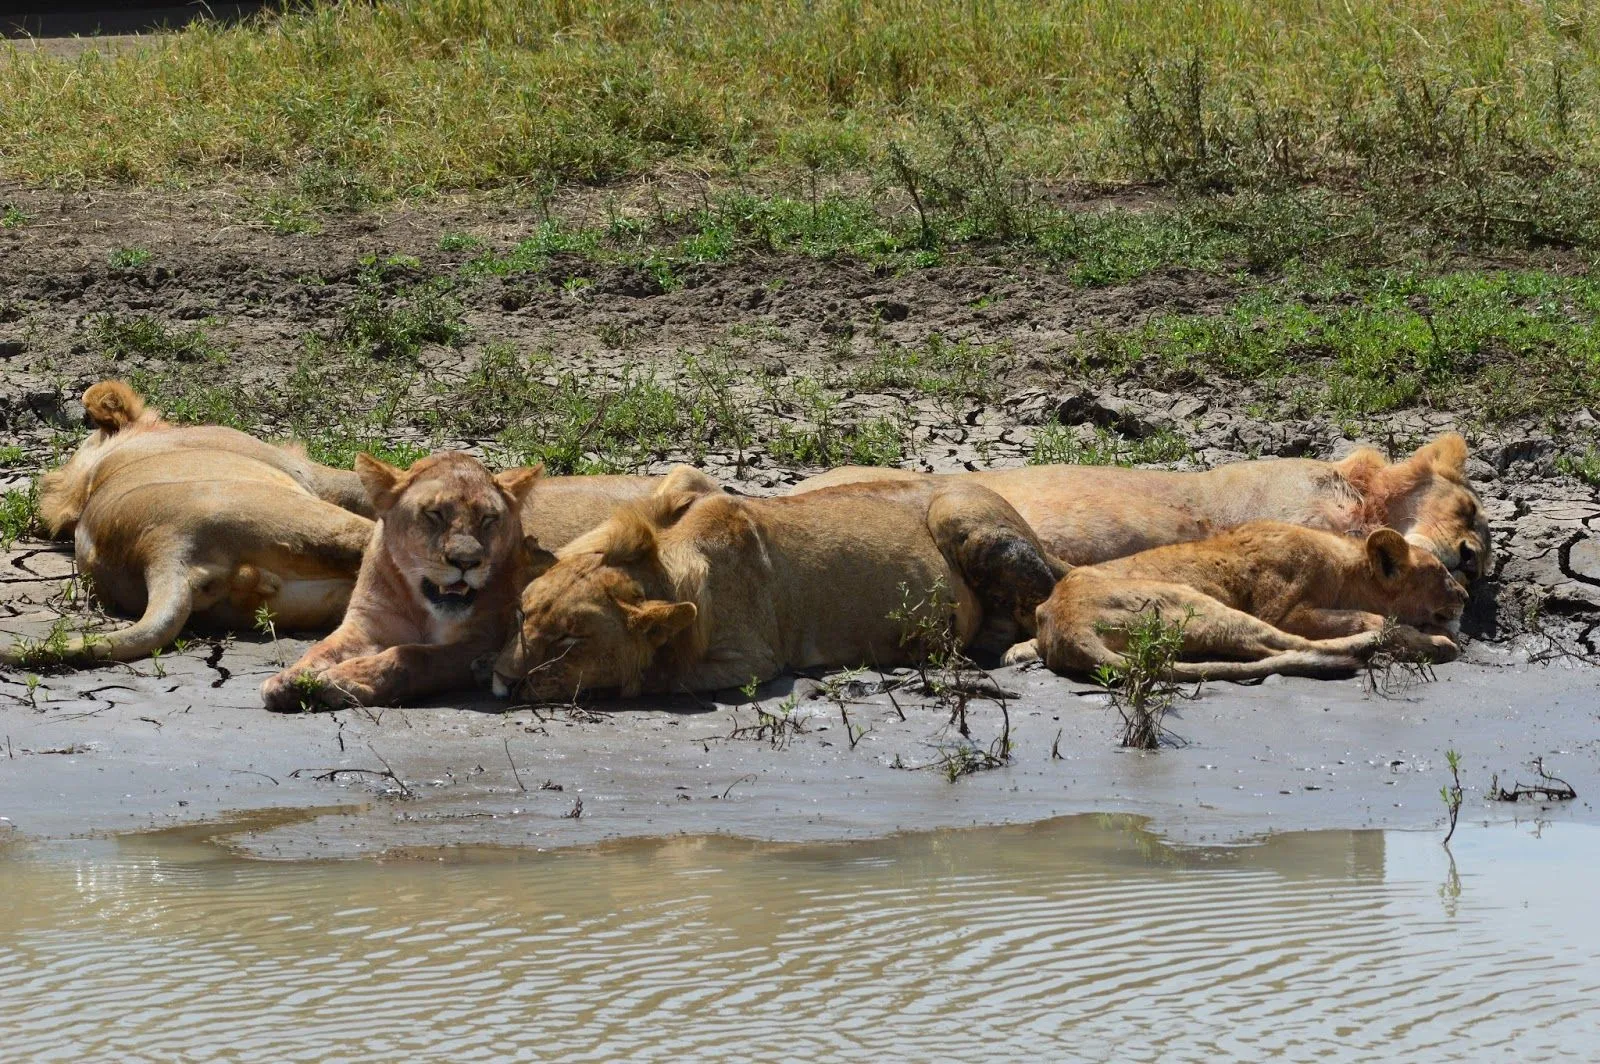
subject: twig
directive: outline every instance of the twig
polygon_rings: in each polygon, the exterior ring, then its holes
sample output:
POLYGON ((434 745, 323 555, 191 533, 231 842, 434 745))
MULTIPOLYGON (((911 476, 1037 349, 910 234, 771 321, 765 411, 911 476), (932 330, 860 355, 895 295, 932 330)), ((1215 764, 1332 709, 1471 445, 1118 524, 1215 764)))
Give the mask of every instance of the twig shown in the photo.
POLYGON ((240 769, 229 769, 226 771, 242 774, 251 774, 260 776, 267 779, 276 786, 280 785, 279 780, 272 776, 260 771, 240 769))
POLYGON ((1495 801, 1514 802, 1527 798, 1542 801, 1565 801, 1577 798, 1576 790, 1565 780, 1550 774, 1544 769, 1542 757, 1533 759, 1532 764, 1540 778, 1540 782, 1532 785, 1524 785, 1517 781, 1509 791, 1499 787, 1497 774, 1492 778, 1490 799, 1495 801))
POLYGON ((516 781, 522 793, 526 793, 527 789, 520 777, 513 758, 509 749, 509 739, 508 737, 503 740, 506 755, 516 781))
POLYGON ((756 781, 758 777, 753 774, 746 774, 735 779, 721 794, 721 799, 726 799, 734 788, 734 787, 743 782, 752 782, 756 781))

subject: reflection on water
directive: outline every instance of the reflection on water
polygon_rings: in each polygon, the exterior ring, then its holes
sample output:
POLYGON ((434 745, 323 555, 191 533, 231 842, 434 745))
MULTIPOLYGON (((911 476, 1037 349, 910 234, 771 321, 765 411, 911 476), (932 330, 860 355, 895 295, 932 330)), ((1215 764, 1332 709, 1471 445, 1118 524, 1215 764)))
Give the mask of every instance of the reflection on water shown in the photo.
POLYGON ((372 863, 286 864, 239 860, 198 839, 169 835, 33 847, 0 854, 0 1042, 5 1060, 354 1060, 416 1056, 457 1060, 916 1060, 1533 1059, 1594 1049, 1600 942, 1590 897, 1600 830, 1574 825, 1463 830, 1454 842, 1458 882, 1435 834, 1325 832, 1277 837, 1256 848, 1170 850, 1125 817, 1080 817, 1027 827, 945 832, 842 845, 776 846, 700 838, 608 846, 597 850, 372 863))

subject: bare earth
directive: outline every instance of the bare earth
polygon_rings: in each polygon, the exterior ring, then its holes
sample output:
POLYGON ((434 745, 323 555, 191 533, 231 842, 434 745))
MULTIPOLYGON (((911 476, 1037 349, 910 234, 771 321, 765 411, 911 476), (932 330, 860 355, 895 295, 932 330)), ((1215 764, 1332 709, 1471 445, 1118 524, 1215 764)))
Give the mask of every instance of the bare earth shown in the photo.
MULTIPOLYGON (((807 731, 781 748, 728 734, 756 720, 751 705, 684 701, 595 706, 596 712, 512 710, 486 699, 428 707, 286 718, 260 709, 259 682, 306 643, 243 635, 131 666, 47 676, 31 696, 20 672, 0 675, 0 833, 45 837, 147 828, 272 807, 306 812, 234 840, 246 852, 275 857, 336 856, 471 843, 558 846, 617 836, 720 832, 783 840, 854 837, 938 826, 1027 821, 1078 811, 1136 811, 1179 840, 1231 840, 1295 828, 1432 827, 1440 822, 1445 749, 1461 751, 1469 820, 1532 816, 1536 808, 1485 801, 1491 774, 1530 783, 1534 756, 1575 786, 1580 799, 1537 815, 1592 820, 1600 757, 1594 635, 1600 620, 1600 506, 1593 489, 1553 471, 1556 440, 1532 423, 1475 432, 1471 471, 1494 521, 1497 569, 1468 607, 1468 660, 1438 668, 1436 682, 1302 681, 1208 688, 1172 721, 1189 745, 1146 755, 1118 751, 1114 716, 1091 687, 1039 672, 1000 671, 1016 746, 1013 765, 949 783, 932 763, 958 739, 942 712, 900 695, 906 719, 870 685, 845 706, 851 723, 869 729, 853 749, 838 704, 796 681, 807 731)), ((630 269, 583 267, 593 284, 577 295, 562 290, 560 260, 541 276, 485 280, 462 296, 473 339, 462 350, 427 348, 423 361, 438 378, 459 378, 488 341, 502 341, 610 373, 736 338, 741 358, 781 375, 865 358, 869 322, 880 340, 913 344, 933 334, 1012 347, 1003 398, 953 413, 916 395, 856 397, 861 404, 904 402, 914 413, 919 467, 1021 464, 1036 426, 1047 421, 1180 433, 1203 464, 1274 455, 1334 456, 1361 442, 1408 444, 1459 424, 1450 413, 1414 410, 1387 418, 1356 442, 1328 419, 1265 423, 1246 415, 1251 389, 1200 384, 1168 395, 1128 382, 1088 387, 1057 374, 1049 357, 1082 328, 1225 304, 1234 290, 1217 276, 1167 270, 1115 288, 1084 288, 1030 266, 979 261, 882 277, 865 266, 770 258, 703 268, 674 291, 655 290, 630 269), (596 333, 624 327, 640 338, 625 351, 608 350, 596 333)), ((361 254, 411 254, 439 273, 465 258, 437 251, 442 233, 472 233, 501 248, 527 235, 539 219, 525 207, 464 201, 331 222, 320 235, 279 235, 254 224, 248 204, 233 194, 1 191, 31 222, 0 232, 0 444, 22 444, 27 463, 0 473, 0 489, 21 485, 50 458, 50 441, 81 414, 75 398, 99 376, 161 366, 108 365, 88 341, 93 314, 150 314, 176 326, 201 320, 232 355, 219 375, 246 384, 285 376, 307 332, 325 332, 353 292, 361 254), (146 247, 153 264, 137 270, 108 267, 111 251, 146 247)), ((71 549, 24 539, 0 561, 0 633, 38 633, 55 617, 71 549)), ((785 468, 757 447, 738 480, 732 455, 708 455, 707 470, 753 492, 778 491, 811 470, 785 468)), ((971 739, 986 748, 1003 727, 996 704, 974 702, 971 739)), ((580 218, 606 209, 578 198, 563 208, 580 218)), ((759 692, 770 707, 789 694, 786 681, 759 692)), ((684 456, 654 457, 652 471, 684 456)))

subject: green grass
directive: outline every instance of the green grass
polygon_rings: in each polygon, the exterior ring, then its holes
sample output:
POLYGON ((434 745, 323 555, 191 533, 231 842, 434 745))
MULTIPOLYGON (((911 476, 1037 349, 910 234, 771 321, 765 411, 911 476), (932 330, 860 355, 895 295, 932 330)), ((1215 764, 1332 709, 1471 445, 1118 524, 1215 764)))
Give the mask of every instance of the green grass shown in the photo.
POLYGON ((7 468, 21 465, 25 461, 26 453, 20 445, 0 445, 0 468, 7 468))
POLYGON ((1579 453, 1570 453, 1559 456, 1556 460, 1556 466, 1559 471, 1576 478, 1593 487, 1600 487, 1600 449, 1591 447, 1579 453))
POLYGON ((114 362, 120 362, 132 358, 144 358, 188 362, 217 362, 225 359, 226 354, 210 340, 202 327, 176 328, 151 315, 122 316, 108 313, 91 319, 89 332, 92 339, 102 354, 114 362))
POLYGON ((11 229, 20 228, 29 221, 29 217, 18 207, 12 204, 0 205, 0 228, 11 229))
POLYGON ((1177 462, 1191 455, 1191 450, 1185 441, 1175 433, 1163 431, 1143 439, 1126 438, 1105 428, 1095 428, 1087 439, 1069 427, 1051 424, 1041 428, 1035 437, 1032 450, 1028 457, 1029 464, 1121 465, 1126 466, 1177 462))
MULTIPOLYGON (((1011 0, 822 0, 808 4, 724 0, 418 0, 405 4, 325 4, 232 28, 203 23, 117 51, 64 58, 20 48, 6 56, 8 91, 0 102, 0 159, 10 176, 36 181, 207 182, 260 173, 277 180, 272 225, 292 231, 317 214, 450 188, 505 188, 542 198, 561 181, 600 182, 682 168, 735 180, 765 174, 793 187, 809 209, 832 174, 867 175, 916 216, 919 243, 980 233, 1032 240, 1031 188, 1060 179, 1151 181, 1207 194, 1280 196, 1287 217, 1309 182, 1337 190, 1401 229, 1425 228, 1439 239, 1592 246, 1600 223, 1594 182, 1600 94, 1600 32, 1585 5, 1567 0, 1438 4, 1432 0, 1279 0, 1174 4, 1153 0, 1090 0, 1066 6, 1011 0)), ((1256 243, 1273 244, 1276 227, 1257 227, 1256 243)), ((714 240, 685 256, 722 254, 714 240)), ((1350 212, 1325 219, 1337 231, 1350 212)))
POLYGON ((449 279, 437 278, 426 282, 411 280, 420 265, 417 260, 393 257, 381 263, 370 257, 364 261, 354 299, 345 307, 335 333, 335 340, 351 350, 378 359, 414 359, 426 343, 460 346, 467 338, 460 303, 451 295, 449 279))
POLYGON ((0 495, 0 549, 8 550, 17 539, 34 532, 38 515, 38 494, 36 484, 30 484, 27 488, 11 489, 0 495))
POLYGON ((1600 281, 1533 270, 1482 272, 1455 271, 1433 276, 1413 271, 1383 270, 1305 278, 1248 292, 1220 314, 1164 314, 1135 329, 1101 331, 1088 337, 1074 355, 1082 368, 1152 379, 1174 389, 1204 380, 1297 381, 1311 387, 1311 405, 1343 414, 1370 415, 1415 405, 1467 409, 1491 421, 1566 412, 1600 399, 1600 281))

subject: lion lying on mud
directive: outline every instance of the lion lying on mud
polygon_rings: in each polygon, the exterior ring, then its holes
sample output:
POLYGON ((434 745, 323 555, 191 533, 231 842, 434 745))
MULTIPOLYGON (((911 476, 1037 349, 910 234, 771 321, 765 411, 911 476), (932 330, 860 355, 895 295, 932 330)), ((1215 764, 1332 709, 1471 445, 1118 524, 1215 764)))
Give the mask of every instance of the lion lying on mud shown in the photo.
POLYGON ((543 477, 541 468, 512 469, 494 476, 470 454, 449 452, 421 459, 405 472, 362 453, 356 471, 378 516, 342 624, 290 666, 264 682, 261 694, 266 707, 284 712, 314 706, 391 704, 473 684, 475 663, 499 650, 508 635, 517 595, 526 581, 525 534, 559 545, 602 522, 621 502, 649 496, 659 478, 627 476, 543 477))
POLYGON ((1129 623, 1153 608, 1167 620, 1184 622, 1182 660, 1172 667, 1170 678, 1189 681, 1251 679, 1275 673, 1316 676, 1348 675, 1380 648, 1393 647, 1437 661, 1452 660, 1457 650, 1449 636, 1421 631, 1450 629, 1458 623, 1468 592, 1434 555, 1385 527, 1360 538, 1276 522, 1254 522, 1203 541, 1167 546, 1069 572, 1038 611, 1036 639, 1015 646, 1005 655, 1008 665, 1040 659, 1053 671, 1085 673, 1121 662, 1129 623))
POLYGON ((715 482, 689 467, 678 467, 647 503, 623 509, 555 554, 533 549, 534 566, 544 571, 522 592, 519 624, 494 666, 494 686, 501 697, 516 689, 538 701, 566 700, 585 690, 613 690, 621 694, 720 689, 768 679, 789 668, 906 664, 921 653, 903 619, 907 604, 929 603, 938 624, 951 618, 958 643, 1002 647, 1033 628, 1034 612, 1066 568, 1046 553, 1026 524, 999 496, 977 485, 951 481, 851 485, 795 497, 753 498, 717 494, 715 482))
MULTIPOLYGON (((372 522, 359 514, 369 508, 354 474, 314 464, 294 449, 274 446, 232 429, 215 426, 186 427, 169 424, 123 381, 101 381, 87 390, 83 400, 93 431, 65 465, 41 478, 40 519, 51 536, 73 535, 78 569, 92 579, 97 595, 109 606, 141 617, 129 628, 72 639, 63 656, 69 660, 134 660, 168 644, 193 616, 218 626, 252 628, 256 611, 265 606, 284 628, 325 628, 337 622, 349 596, 372 522)), ((17 649, 0 649, 0 663, 17 659, 17 649)))
MULTIPOLYGON (((981 484, 1002 495, 1035 530, 1047 548, 1070 564, 1089 565, 1167 544, 1193 541, 1256 520, 1275 520, 1342 533, 1363 533, 1388 526, 1435 555, 1467 584, 1490 571, 1490 547, 1487 520, 1465 474, 1466 444, 1460 435, 1446 433, 1401 462, 1391 463, 1367 447, 1337 462, 1283 459, 1236 462, 1201 472, 1062 465, 951 474, 955 479, 981 484)), ((800 482, 793 493, 864 480, 913 479, 927 475, 900 469, 843 467, 800 482)))

